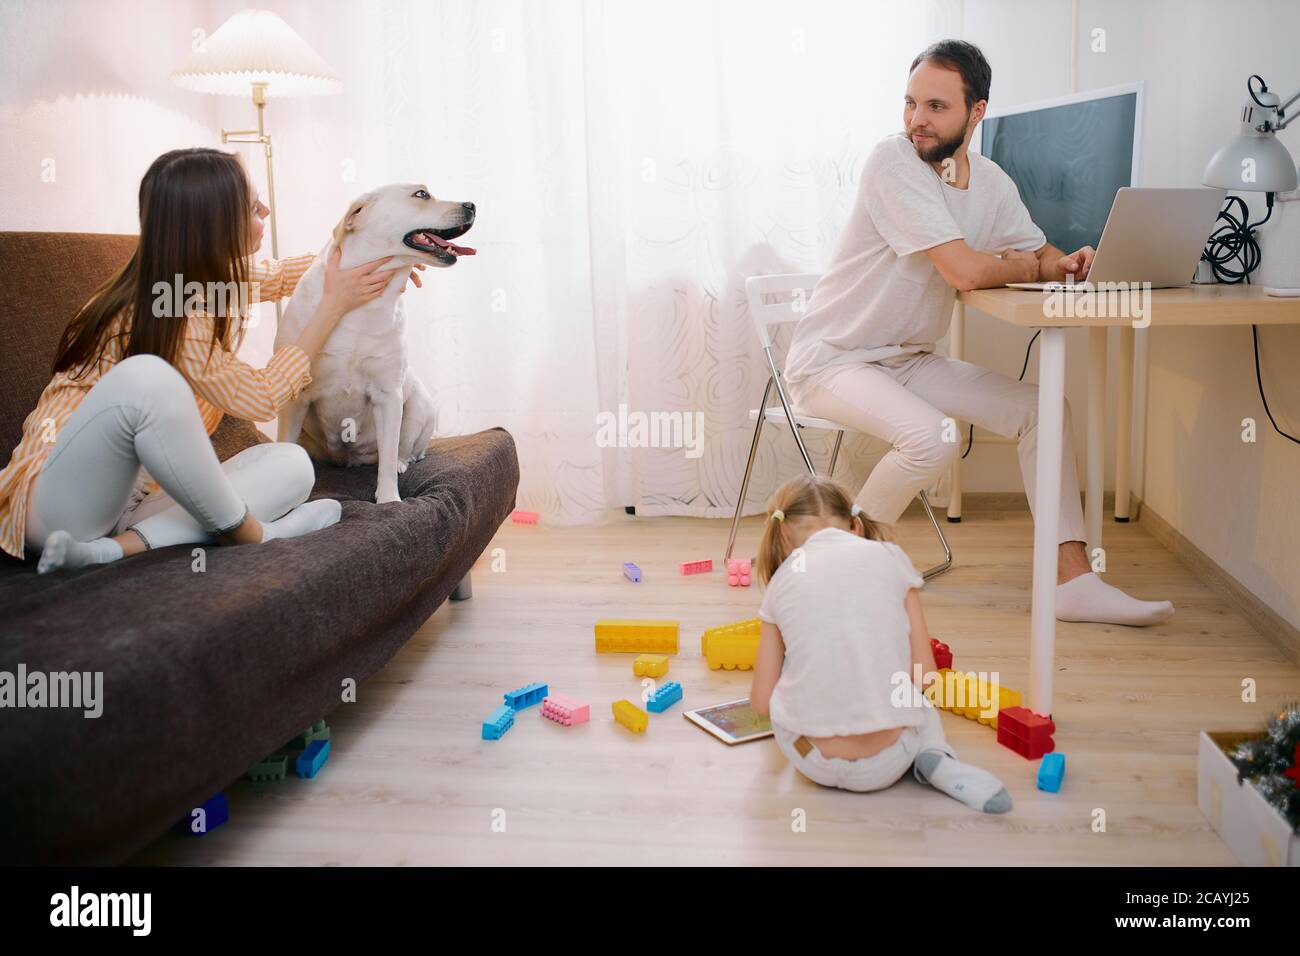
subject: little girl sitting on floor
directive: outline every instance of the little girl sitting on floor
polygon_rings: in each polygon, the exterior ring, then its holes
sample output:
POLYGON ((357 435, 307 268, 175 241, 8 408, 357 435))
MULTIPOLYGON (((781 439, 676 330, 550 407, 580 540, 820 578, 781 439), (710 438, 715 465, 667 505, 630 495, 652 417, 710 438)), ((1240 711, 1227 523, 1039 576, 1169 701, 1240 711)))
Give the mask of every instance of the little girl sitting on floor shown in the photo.
POLYGON ((1013 802, 1000 781, 988 772, 957 760, 943 733, 937 710, 910 683, 915 662, 929 675, 936 669, 918 593, 924 582, 900 546, 887 540, 884 528, 864 516, 838 485, 828 478, 804 476, 785 484, 773 497, 757 560, 757 575, 767 590, 758 615, 763 622, 749 701, 758 713, 770 716, 777 745, 801 773, 818 784, 855 791, 873 791, 891 786, 911 767, 916 778, 978 810, 990 813, 1008 812, 1013 802))

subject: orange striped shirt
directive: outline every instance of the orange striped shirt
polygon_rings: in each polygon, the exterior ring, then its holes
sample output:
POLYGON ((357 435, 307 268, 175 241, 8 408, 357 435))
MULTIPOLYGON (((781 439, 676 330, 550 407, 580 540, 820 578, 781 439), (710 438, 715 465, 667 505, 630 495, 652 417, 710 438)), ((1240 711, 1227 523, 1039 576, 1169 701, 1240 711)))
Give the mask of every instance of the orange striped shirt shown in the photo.
MULTIPOLYGON (((225 413, 247 421, 268 422, 311 381, 309 356, 295 345, 288 345, 276 352, 263 369, 252 368, 219 343, 208 358, 214 328, 211 316, 189 317, 176 366, 192 387, 205 429, 211 436, 225 413)), ((109 343, 97 367, 75 381, 66 370, 55 375, 24 422, 23 437, 0 475, 0 550, 21 559, 24 553, 28 489, 54 445, 58 432, 95 383, 121 358, 122 342, 112 334, 120 329, 123 315, 111 324, 109 343)), ((267 302, 290 296, 315 256, 309 255, 278 260, 267 259, 251 267, 250 280, 257 284, 258 300, 267 302)), ((159 488, 156 480, 148 485, 151 491, 159 488)))

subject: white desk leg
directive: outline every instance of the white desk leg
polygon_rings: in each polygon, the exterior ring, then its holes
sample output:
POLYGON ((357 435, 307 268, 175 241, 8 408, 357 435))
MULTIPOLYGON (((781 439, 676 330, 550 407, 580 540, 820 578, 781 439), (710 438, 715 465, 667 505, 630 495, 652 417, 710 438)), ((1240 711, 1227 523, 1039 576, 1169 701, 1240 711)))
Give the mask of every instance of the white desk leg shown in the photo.
POLYGON ((1131 325, 1119 326, 1119 351, 1117 373, 1117 403, 1116 464, 1114 518, 1117 523, 1129 521, 1131 478, 1132 474, 1131 455, 1133 412, 1134 353, 1135 333, 1131 325))
POLYGON ((1043 328, 1040 349, 1037 463, 1031 625, 1029 708, 1040 715, 1051 716, 1054 665, 1055 605, 1057 578, 1059 517, 1063 436, 1065 369, 1065 328, 1043 328))
MULTIPOLYGON (((950 354, 953 359, 965 360, 964 344, 965 338, 965 303, 957 302, 954 307, 950 328, 950 354)), ((956 523, 961 521, 962 510, 961 460, 959 457, 950 468, 950 491, 947 512, 948 521, 956 523)))
POLYGON ((1102 547, 1104 472, 1104 448, 1107 347, 1107 326, 1089 328, 1088 405, 1086 461, 1086 512, 1085 517, 1087 558, 1092 562, 1094 549, 1102 547))

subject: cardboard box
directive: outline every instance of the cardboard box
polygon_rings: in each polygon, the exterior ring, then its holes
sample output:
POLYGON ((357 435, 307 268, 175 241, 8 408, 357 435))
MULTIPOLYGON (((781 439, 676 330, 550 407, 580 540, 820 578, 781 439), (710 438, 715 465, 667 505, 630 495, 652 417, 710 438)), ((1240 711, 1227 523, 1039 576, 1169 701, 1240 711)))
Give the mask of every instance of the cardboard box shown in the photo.
POLYGON ((1300 840, 1282 815, 1260 795, 1248 781, 1238 783, 1237 770, 1224 751, 1259 732, 1235 732, 1213 733, 1200 733, 1198 755, 1198 807, 1240 862, 1248 866, 1300 866, 1300 840))

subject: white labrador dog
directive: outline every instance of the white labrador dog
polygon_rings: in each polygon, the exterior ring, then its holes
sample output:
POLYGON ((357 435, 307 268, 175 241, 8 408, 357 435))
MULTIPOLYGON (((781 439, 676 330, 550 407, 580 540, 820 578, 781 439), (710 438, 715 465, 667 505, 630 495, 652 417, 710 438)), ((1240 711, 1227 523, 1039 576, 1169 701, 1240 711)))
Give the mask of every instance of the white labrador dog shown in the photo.
POLYGON ((422 184, 391 184, 353 200, 329 241, 296 287, 276 334, 275 350, 295 340, 312 317, 323 295, 325 265, 335 243, 342 249, 339 267, 347 269, 391 254, 392 278, 381 295, 344 316, 311 364, 312 381, 278 417, 278 441, 301 443, 314 458, 342 465, 378 464, 377 503, 400 501, 397 478, 410 463, 424 458, 435 428, 435 416, 428 390, 409 368, 404 340, 404 311, 399 296, 415 263, 447 268, 476 250, 450 242, 470 229, 476 216, 473 203, 436 200, 422 184))

